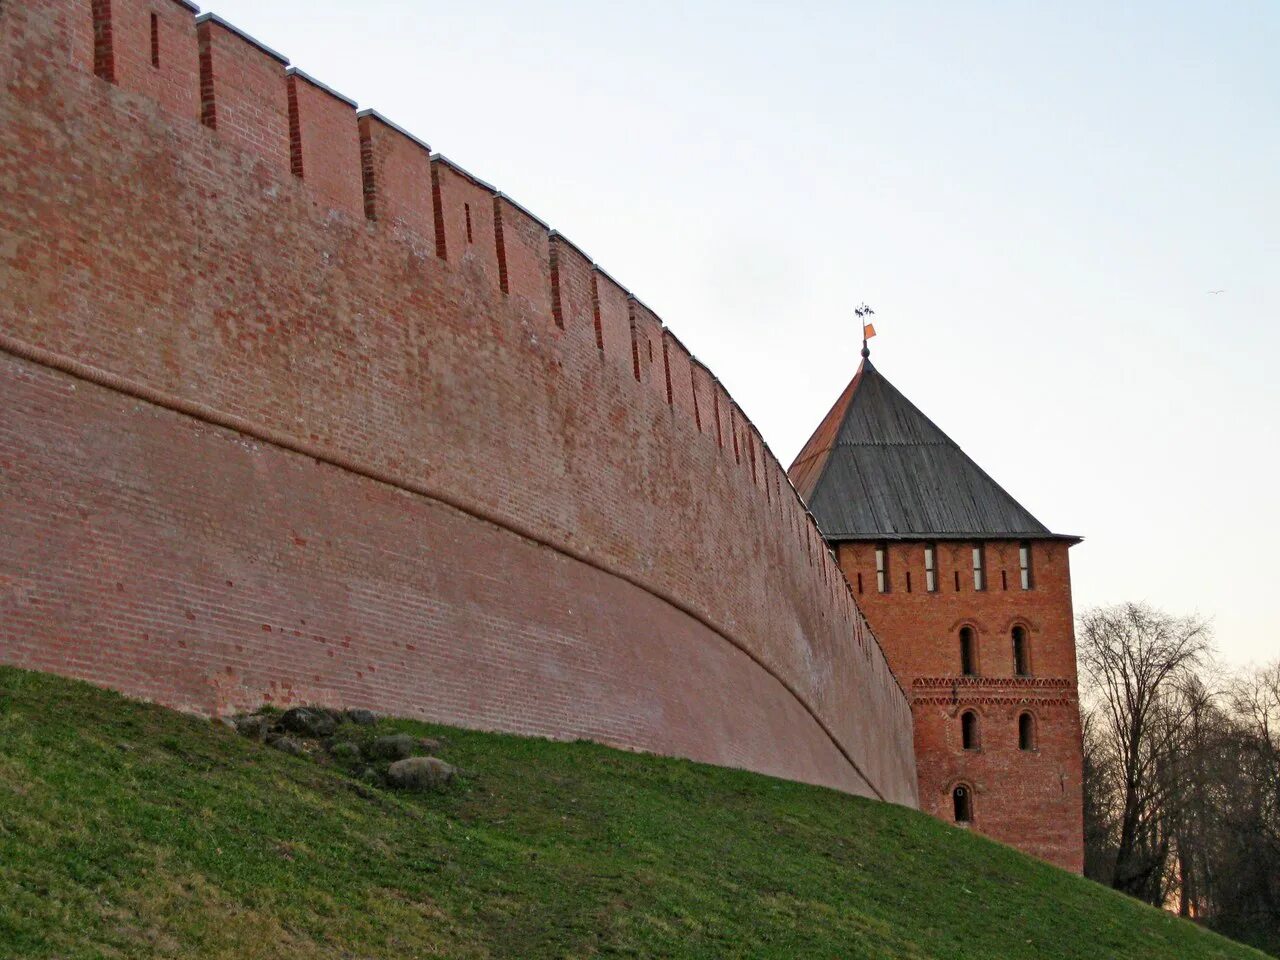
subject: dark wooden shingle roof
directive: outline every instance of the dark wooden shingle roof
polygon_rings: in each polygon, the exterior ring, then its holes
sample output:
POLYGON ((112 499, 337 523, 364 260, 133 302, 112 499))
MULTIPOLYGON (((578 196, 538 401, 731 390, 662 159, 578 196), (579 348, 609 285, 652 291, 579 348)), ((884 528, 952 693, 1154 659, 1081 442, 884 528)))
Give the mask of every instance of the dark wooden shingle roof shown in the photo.
POLYGON ((788 473, 828 541, 863 539, 1079 539, 1054 534, 985 473, 961 448, 909 401, 867 359, 794 462, 788 473))

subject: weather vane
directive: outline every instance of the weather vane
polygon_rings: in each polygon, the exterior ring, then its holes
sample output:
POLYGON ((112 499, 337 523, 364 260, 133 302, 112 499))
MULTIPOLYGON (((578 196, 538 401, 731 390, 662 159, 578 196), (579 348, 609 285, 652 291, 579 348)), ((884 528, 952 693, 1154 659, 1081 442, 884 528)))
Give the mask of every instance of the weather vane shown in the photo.
POLYGON ((874 315, 875 311, 864 303, 855 308, 855 314, 863 324, 863 344, 861 354, 864 359, 870 358, 870 351, 868 345, 868 340, 876 336, 875 327, 869 318, 874 315))

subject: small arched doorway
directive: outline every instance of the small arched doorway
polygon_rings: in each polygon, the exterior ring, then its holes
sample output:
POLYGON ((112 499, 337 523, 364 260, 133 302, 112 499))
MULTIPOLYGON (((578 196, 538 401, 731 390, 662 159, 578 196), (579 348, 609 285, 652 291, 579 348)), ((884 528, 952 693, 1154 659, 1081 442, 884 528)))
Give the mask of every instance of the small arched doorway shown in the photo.
POLYGON ((1021 677, 1030 676, 1031 671, 1030 667, 1027 631, 1022 625, 1013 626, 1012 633, 1014 675, 1021 677))
POLYGON ((952 791, 953 812, 954 820, 957 824, 970 824, 973 818, 972 789, 966 784, 957 784, 952 791))
POLYGON ((1024 751, 1031 751, 1035 749, 1035 724, 1034 717, 1028 712, 1024 712, 1019 715, 1018 724, 1019 748, 1024 751))

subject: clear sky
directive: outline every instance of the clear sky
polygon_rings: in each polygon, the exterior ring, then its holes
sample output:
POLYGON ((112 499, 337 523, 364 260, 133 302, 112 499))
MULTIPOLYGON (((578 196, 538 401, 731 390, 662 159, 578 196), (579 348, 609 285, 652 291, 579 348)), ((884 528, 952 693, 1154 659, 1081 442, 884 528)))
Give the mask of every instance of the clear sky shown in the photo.
POLYGON ((1073 553, 1076 608, 1131 599, 1212 617, 1221 654, 1238 664, 1280 657, 1280 375, 1280 3, 1022 3, 473 2, 450 4, 380 0, 222 0, 211 8, 340 91, 378 110, 562 230, 646 303, 719 375, 786 465, 855 371, 860 343, 851 308, 864 299, 877 310, 876 365, 1052 530, 1088 537, 1073 553))

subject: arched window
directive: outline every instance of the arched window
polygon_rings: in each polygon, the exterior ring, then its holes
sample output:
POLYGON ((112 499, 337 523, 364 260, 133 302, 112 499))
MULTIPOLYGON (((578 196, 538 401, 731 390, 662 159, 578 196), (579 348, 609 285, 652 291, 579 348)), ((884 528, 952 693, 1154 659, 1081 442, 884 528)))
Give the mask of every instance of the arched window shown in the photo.
POLYGON ((963 750, 977 750, 980 745, 977 713, 971 711, 965 711, 961 717, 961 724, 962 746, 963 750))
POLYGON ((976 656, 974 630, 970 627, 966 626, 959 631, 961 671, 964 676, 972 676, 976 674, 976 656))
POLYGON ((952 792, 954 819, 956 823, 967 824, 972 821, 972 813, 971 790, 967 785, 959 784, 954 787, 952 792))
POLYGON ((1024 712, 1019 715, 1018 722, 1019 748, 1024 751, 1030 751, 1035 749, 1035 722, 1033 717, 1030 713, 1024 712))
POLYGON ((1013 656, 1014 671, 1016 676, 1030 676, 1030 671, 1028 642, 1025 628, 1021 626, 1014 626, 1012 630, 1013 656))

